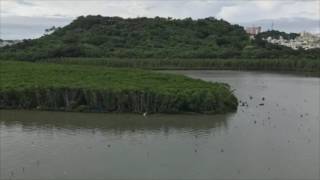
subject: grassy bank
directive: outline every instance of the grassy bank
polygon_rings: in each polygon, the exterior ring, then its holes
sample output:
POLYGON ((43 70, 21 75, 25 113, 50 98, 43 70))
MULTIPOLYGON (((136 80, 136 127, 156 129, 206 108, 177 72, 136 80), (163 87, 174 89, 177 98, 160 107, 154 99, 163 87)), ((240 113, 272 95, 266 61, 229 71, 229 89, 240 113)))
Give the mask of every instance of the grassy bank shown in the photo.
POLYGON ((41 62, 51 62, 64 64, 93 65, 101 65, 109 67, 126 68, 134 68, 157 69, 205 69, 228 70, 253 70, 276 71, 288 71, 303 72, 320 73, 320 59, 133 59, 105 58, 55 58, 57 59, 41 60, 41 62))
POLYGON ((32 63, 12 61, 0 61, 0 73, 1 77, 0 96, 0 108, 44 109, 49 110, 76 111, 107 112, 162 112, 166 113, 187 112, 212 113, 222 113, 231 111, 237 109, 237 100, 226 84, 204 82, 206 81, 192 79, 184 76, 159 73, 133 69, 118 69, 95 66, 71 65, 64 65, 41 63, 32 63))

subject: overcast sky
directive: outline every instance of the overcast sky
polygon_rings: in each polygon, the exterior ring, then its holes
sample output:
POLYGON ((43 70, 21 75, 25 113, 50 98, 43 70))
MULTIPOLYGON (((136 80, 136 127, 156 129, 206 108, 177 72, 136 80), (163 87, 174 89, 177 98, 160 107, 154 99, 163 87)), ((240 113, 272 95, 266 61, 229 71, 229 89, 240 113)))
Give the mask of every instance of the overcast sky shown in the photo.
POLYGON ((315 22, 319 21, 320 13, 320 0, 160 0, 67 0, 0 0, 1 14, 1 29, 0 33, 2 39, 12 39, 31 38, 40 36, 45 28, 55 25, 62 26, 67 24, 76 17, 82 15, 95 15, 99 14, 105 16, 137 17, 142 16, 152 17, 157 16, 163 17, 186 18, 184 17, 201 18, 211 16, 224 19, 232 23, 256 22, 263 19, 278 19, 307 18, 315 22))

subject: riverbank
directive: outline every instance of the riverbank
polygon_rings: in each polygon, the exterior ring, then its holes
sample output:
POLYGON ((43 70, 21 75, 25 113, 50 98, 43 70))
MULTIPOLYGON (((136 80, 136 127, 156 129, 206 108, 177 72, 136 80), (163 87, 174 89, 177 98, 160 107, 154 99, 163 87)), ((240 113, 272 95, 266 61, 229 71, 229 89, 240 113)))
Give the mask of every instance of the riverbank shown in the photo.
POLYGON ((237 106, 237 100, 227 84, 219 83, 212 83, 189 78, 181 75, 175 75, 135 69, 124 69, 108 68, 96 66, 70 65, 64 65, 44 63, 36 63, 12 61, 0 61, 1 82, 0 91, 0 108, 52 110, 67 111, 102 112, 167 113, 192 112, 203 113, 223 113, 236 110, 237 106))
POLYGON ((124 68, 141 68, 145 69, 168 70, 235 70, 243 70, 266 71, 279 71, 300 72, 311 73, 320 75, 320 59, 147 59, 105 58, 58 58, 54 59, 40 60, 37 62, 46 62, 64 64, 91 65, 96 65, 109 67, 124 68))

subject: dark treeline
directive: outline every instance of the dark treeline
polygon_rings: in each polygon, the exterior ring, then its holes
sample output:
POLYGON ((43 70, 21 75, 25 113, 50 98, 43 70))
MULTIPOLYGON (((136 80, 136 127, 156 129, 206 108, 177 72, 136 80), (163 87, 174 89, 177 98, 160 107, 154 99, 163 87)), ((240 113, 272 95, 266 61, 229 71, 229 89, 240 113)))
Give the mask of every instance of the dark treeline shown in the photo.
POLYGON ((291 40, 289 39, 294 39, 300 35, 296 33, 288 33, 275 30, 270 30, 272 31, 267 31, 260 33, 255 37, 258 39, 265 39, 269 37, 271 37, 273 39, 279 39, 281 35, 284 38, 282 39, 291 40))
POLYGON ((307 72, 311 72, 320 73, 320 60, 316 59, 146 59, 106 58, 58 58, 54 59, 41 60, 40 62, 44 62, 64 64, 89 65, 93 65, 109 67, 122 68, 134 68, 157 69, 196 69, 237 70, 246 70, 287 71, 307 72))
POLYGON ((148 90, 141 91, 125 90, 118 91, 104 90, 73 89, 63 88, 34 88, 32 89, 16 90, 4 91, 0 91, 0 109, 32 109, 45 110, 64 111, 87 112, 126 112, 141 113, 145 112, 154 113, 172 113, 191 112, 212 114, 229 112, 237 109, 237 100, 233 95, 222 92, 220 97, 206 90, 200 90, 189 94, 185 94, 178 92, 175 94, 160 94, 156 92, 148 90))
MULTIPOLYGON (((287 47, 270 44, 258 38, 252 41, 241 26, 237 25, 233 25, 223 20, 218 20, 212 17, 202 19, 194 20, 190 18, 182 19, 162 18, 158 17, 154 18, 138 18, 126 19, 118 17, 86 16, 86 17, 81 16, 68 25, 62 28, 52 28, 45 31, 51 33, 35 40, 25 40, 21 43, 8 47, 0 48, 0 59, 15 59, 32 61, 42 59, 64 57, 90 57, 145 58, 197 58, 201 59, 208 58, 219 58, 223 59, 234 58, 314 58, 319 58, 320 50, 293 50, 287 47)), ((295 35, 280 34, 285 37, 290 37, 295 35)))

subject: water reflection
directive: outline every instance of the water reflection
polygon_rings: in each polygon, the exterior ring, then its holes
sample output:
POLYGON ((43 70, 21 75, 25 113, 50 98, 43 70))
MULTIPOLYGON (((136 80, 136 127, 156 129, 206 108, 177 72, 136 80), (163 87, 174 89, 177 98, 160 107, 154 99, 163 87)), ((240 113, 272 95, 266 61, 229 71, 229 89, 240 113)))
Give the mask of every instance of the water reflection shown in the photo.
POLYGON ((226 131, 228 128, 228 120, 233 114, 223 115, 201 115, 197 114, 175 115, 168 115, 160 114, 150 115, 146 117, 136 114, 117 114, 85 113, 74 113, 35 111, 25 111, 21 110, 17 111, 13 110, 1 110, 0 122, 3 129, 20 128, 24 132, 41 131, 41 133, 53 133, 58 130, 67 133, 87 132, 92 133, 96 133, 96 132, 120 135, 123 133, 133 134, 131 133, 145 132, 150 133, 162 132, 169 135, 171 130, 189 133, 199 134, 203 135, 215 132, 214 128, 218 131, 226 131))
MULTIPOLYGON (((160 114, 147 116, 132 114, 115 114, 75 113, 11 110, 0 110, 0 126, 2 145, 2 159, 5 164, 1 169, 3 178, 21 178, 26 177, 35 178, 94 177, 93 173, 102 173, 102 177, 110 177, 110 173, 114 172, 117 178, 129 177, 125 174, 136 174, 136 177, 153 177, 153 173, 141 171, 139 168, 148 168, 160 177, 161 171, 170 168, 176 168, 173 164, 186 162, 189 164, 204 155, 205 146, 209 145, 211 137, 228 131, 228 119, 234 115, 165 115, 160 114), (126 164, 132 164, 122 177, 120 169, 127 169, 126 164), (178 157, 180 159, 172 164, 168 158, 178 157), (94 163, 94 169, 86 164, 79 164, 85 162, 94 163), (138 169, 132 167, 138 160, 140 164, 138 169), (107 171, 103 170, 105 166, 115 166, 107 171), (181 160, 189 156, 187 161, 181 160), (82 174, 81 168, 86 174, 82 174), (68 159, 69 163, 64 160, 68 159)), ((224 153, 224 148, 220 146, 215 148, 217 153, 224 153)))

